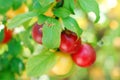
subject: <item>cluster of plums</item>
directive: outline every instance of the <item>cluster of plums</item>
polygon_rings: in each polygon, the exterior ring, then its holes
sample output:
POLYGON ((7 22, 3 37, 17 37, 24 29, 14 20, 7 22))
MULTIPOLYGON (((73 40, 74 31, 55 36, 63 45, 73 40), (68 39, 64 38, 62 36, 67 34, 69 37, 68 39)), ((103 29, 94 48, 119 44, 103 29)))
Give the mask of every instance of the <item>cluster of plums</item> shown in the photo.
MULTIPOLYGON (((58 76, 65 75, 70 72, 70 71, 72 68, 73 63, 74 63, 81 67, 88 67, 90 66, 95 62, 96 58, 96 53, 94 49, 91 45, 87 43, 83 43, 81 42, 81 38, 79 37, 74 33, 68 30, 64 30, 63 32, 62 30, 61 36, 61 40, 59 48, 60 51, 57 51, 56 53, 57 61, 53 68, 52 68, 50 72, 54 75, 60 75, 58 76)), ((42 29, 43 25, 40 25, 36 23, 33 26, 32 32, 32 36, 35 42, 40 43, 38 44, 42 44, 42 29)))
MULTIPOLYGON (((64 30, 63 32, 62 30, 61 36, 61 40, 59 48, 61 52, 66 53, 64 54, 69 54, 71 56, 74 63, 81 67, 88 67, 90 66, 95 62, 96 58, 96 53, 94 49, 91 45, 87 43, 83 43, 81 42, 81 38, 80 38, 74 33, 68 30, 64 30)), ((40 44, 42 44, 42 29, 43 25, 40 25, 36 23, 33 25, 32 34, 32 36, 35 41, 40 44)))

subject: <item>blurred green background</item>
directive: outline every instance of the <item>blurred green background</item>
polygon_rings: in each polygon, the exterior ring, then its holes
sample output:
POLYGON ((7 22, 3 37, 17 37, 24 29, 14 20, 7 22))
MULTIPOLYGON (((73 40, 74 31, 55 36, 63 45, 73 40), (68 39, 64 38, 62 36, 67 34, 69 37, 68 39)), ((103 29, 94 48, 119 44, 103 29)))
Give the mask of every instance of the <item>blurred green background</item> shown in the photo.
MULTIPOLYGON (((75 18, 80 26, 83 30, 83 33, 81 37, 83 41, 91 43, 95 48, 97 52, 97 59, 95 63, 95 64, 88 68, 81 68, 79 67, 75 68, 72 75, 65 78, 63 77, 51 77, 47 75, 44 75, 38 78, 31 78, 27 76, 24 67, 23 63, 25 64, 31 53, 29 49, 25 47, 23 47, 23 53, 16 58, 13 58, 13 60, 9 61, 9 58, 5 56, 8 54, 3 52, 7 49, 6 46, 7 45, 0 45, 0 80, 3 80, 2 78, 3 77, 9 77, 5 79, 4 80, 6 80, 9 78, 11 78, 10 80, 14 80, 14 78, 12 79, 12 77, 17 77, 16 78, 15 80, 55 80, 120 80, 120 0, 97 0, 98 3, 100 8, 100 19, 98 23, 93 23, 94 17, 95 17, 93 13, 91 13, 87 15, 84 14, 84 12, 77 9, 75 11, 76 16, 71 16, 75 18), (8 68, 4 68, 6 70, 2 71, 3 68, 1 68, 6 66, 10 64, 13 64, 11 65, 13 69, 11 70, 15 71, 18 71, 18 74, 14 76, 13 74, 14 74, 13 72, 9 72, 9 70, 8 68), (18 65, 18 63, 20 68, 18 69, 16 69, 17 64, 18 65), (21 70, 23 70, 24 68, 24 71, 21 70)), ((40 47, 39 45, 34 43, 36 46, 36 47, 34 46, 35 51, 34 52, 34 53, 39 50, 40 52, 40 47)), ((17 46, 19 47, 19 43, 17 46)), ((32 40, 31 42, 33 43, 32 40)), ((17 41, 19 41, 18 39, 17 41)), ((11 57, 10 55, 9 57, 11 57)))

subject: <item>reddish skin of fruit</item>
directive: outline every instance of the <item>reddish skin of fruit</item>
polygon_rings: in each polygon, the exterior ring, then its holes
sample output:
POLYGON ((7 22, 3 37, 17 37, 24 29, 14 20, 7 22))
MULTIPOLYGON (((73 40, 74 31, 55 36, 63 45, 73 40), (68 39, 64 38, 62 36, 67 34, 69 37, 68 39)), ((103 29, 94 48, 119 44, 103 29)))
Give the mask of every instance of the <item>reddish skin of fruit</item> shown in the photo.
POLYGON ((8 43, 11 39, 12 37, 12 33, 13 31, 12 30, 8 30, 6 26, 4 29, 4 38, 2 42, 4 45, 4 43, 8 43))
POLYGON ((71 54, 75 53, 75 52, 80 44, 81 44, 81 39, 77 37, 78 36, 74 33, 70 31, 63 31, 61 35, 61 40, 59 49, 63 52, 66 53, 71 54))
POLYGON ((35 41, 36 42, 40 44, 42 44, 42 28, 43 26, 36 23, 33 25, 32 34, 32 36, 35 41))
POLYGON ((82 44, 79 48, 78 52, 77 50, 75 54, 72 54, 72 58, 73 60, 78 66, 83 67, 89 67, 90 66, 95 62, 96 58, 96 53, 93 47, 89 44, 82 44))

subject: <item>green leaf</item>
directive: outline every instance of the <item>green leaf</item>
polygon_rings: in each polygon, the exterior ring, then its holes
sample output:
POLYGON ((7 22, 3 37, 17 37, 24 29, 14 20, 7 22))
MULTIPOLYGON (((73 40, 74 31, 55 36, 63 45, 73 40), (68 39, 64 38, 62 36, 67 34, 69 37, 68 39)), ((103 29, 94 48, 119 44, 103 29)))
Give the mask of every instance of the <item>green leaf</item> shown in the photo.
POLYGON ((22 5, 23 1, 24 0, 13 0, 13 4, 12 7, 15 11, 17 9, 22 5))
POLYGON ((53 12, 55 16, 64 18, 69 16, 71 13, 70 11, 65 8, 61 7, 62 8, 58 8, 53 11, 53 12))
POLYGON ((42 7, 39 2, 38 0, 33 0, 33 9, 38 9, 42 7))
POLYGON ((56 0, 57 3, 56 4, 54 7, 54 8, 58 8, 62 6, 63 6, 64 1, 62 0, 56 0))
POLYGON ((0 14, 4 14, 10 9, 12 5, 12 1, 10 0, 0 0, 0 14))
POLYGON ((44 7, 49 5, 50 4, 54 2, 54 0, 39 0, 40 5, 44 7))
POLYGON ((95 22, 98 22, 100 18, 99 6, 98 5, 96 1, 97 0, 78 0, 81 7, 86 13, 90 12, 94 12, 96 16, 96 18, 95 22))
POLYGON ((38 0, 34 0, 33 3, 33 11, 41 14, 45 12, 49 9, 50 5, 45 6, 41 6, 41 5, 38 0))
POLYGON ((40 14, 38 17, 38 24, 42 24, 49 18, 47 16, 40 14))
POLYGON ((17 58, 12 58, 12 60, 10 62, 10 67, 12 72, 20 74, 24 69, 25 68, 24 64, 21 59, 17 58))
POLYGON ((23 43, 24 46, 29 48, 31 51, 32 53, 34 49, 33 48, 32 41, 31 43, 30 37, 31 33, 30 35, 30 31, 26 30, 28 31, 25 31, 20 34, 19 35, 19 36, 21 40, 24 44, 23 43))
POLYGON ((4 37, 4 30, 3 28, 0 32, 0 43, 3 41, 4 37))
POLYGON ((79 37, 81 35, 82 31, 75 19, 74 19, 70 17, 66 17, 68 18, 64 18, 62 19, 65 27, 66 28, 69 30, 75 32, 79 37))
POLYGON ((19 26, 25 22, 36 16, 37 16, 37 14, 33 12, 29 12, 27 13, 26 13, 18 15, 11 20, 11 21, 7 23, 8 28, 10 28, 11 29, 19 26))
POLYGON ((42 39, 43 45, 47 47, 48 48, 58 48, 60 44, 60 40, 61 30, 62 30, 60 24, 56 19, 50 18, 47 20, 46 20, 45 24, 43 26, 43 38, 42 39))
POLYGON ((71 0, 67 1, 69 0, 64 0, 64 5, 62 6, 73 13, 74 13, 74 8, 75 8, 74 4, 74 0, 71 0))
POLYGON ((10 62, 8 57, 10 57, 8 53, 5 52, 4 54, 0 56, 1 60, 0 59, 1 69, 0 70, 4 70, 8 68, 9 66, 9 64, 10 62))
POLYGON ((16 56, 21 53, 22 53, 22 49, 23 51, 22 46, 20 43, 20 41, 15 40, 17 39, 13 39, 9 41, 11 42, 8 43, 8 53, 12 55, 12 56, 16 56))
POLYGON ((46 73, 53 67, 56 61, 56 59, 55 54, 49 51, 45 51, 47 52, 40 53, 39 55, 34 56, 28 60, 28 62, 26 66, 27 73, 30 77, 31 76, 37 77, 46 73))
POLYGON ((14 73, 13 73, 8 70, 4 70, 6 71, 0 71, 0 80, 15 80, 15 78, 14 73))

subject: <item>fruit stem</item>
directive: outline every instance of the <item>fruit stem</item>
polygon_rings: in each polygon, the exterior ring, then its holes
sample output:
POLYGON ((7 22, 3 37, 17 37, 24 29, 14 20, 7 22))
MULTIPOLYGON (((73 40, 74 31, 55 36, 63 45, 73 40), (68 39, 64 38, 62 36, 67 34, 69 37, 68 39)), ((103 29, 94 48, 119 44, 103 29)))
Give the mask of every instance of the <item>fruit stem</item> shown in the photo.
POLYGON ((59 21, 63 30, 65 30, 65 28, 63 22, 61 18, 59 18, 59 21))

